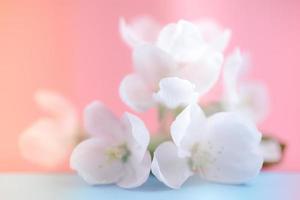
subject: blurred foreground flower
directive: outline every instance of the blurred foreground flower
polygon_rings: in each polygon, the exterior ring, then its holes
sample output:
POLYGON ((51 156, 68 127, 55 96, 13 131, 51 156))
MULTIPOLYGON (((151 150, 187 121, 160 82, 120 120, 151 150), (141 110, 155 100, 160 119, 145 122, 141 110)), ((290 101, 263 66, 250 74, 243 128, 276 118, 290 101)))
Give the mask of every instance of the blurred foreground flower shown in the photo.
POLYGON ((74 150, 71 156, 70 164, 72 169, 76 170, 83 179, 90 184, 107 184, 116 183, 119 187, 128 188, 138 187, 146 181, 150 173, 151 157, 147 149, 150 140, 148 131, 143 122, 137 117, 129 113, 125 113, 121 119, 116 118, 111 111, 110 111, 99 102, 94 102, 86 107, 84 115, 84 123, 86 131, 92 138, 86 140, 80 143, 74 150))
POLYGON ((158 146, 154 154, 152 165, 152 172, 157 178, 171 188, 179 188, 188 178, 194 174, 198 174, 204 179, 216 182, 233 184, 244 183, 255 177, 259 172, 263 163, 263 158, 259 146, 261 139, 261 134, 253 123, 233 113, 227 113, 223 112, 215 114, 206 119, 205 115, 199 106, 195 104, 186 107, 184 111, 178 115, 171 127, 171 135, 174 143, 170 142, 165 142, 158 146))
POLYGON ((35 100, 40 109, 46 112, 49 116, 42 117, 37 120, 28 128, 22 133, 19 139, 19 146, 22 156, 27 160, 31 162, 45 167, 52 168, 56 167, 64 162, 74 146, 75 146, 80 136, 79 127, 78 115, 75 108, 72 103, 59 94, 55 92, 45 90, 41 90, 35 93, 35 100))

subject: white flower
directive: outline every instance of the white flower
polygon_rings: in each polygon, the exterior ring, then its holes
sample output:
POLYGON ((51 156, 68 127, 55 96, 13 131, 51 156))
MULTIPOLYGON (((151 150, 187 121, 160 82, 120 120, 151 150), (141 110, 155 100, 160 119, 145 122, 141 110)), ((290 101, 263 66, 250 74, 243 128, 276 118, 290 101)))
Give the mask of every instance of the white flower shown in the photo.
POLYGON ((123 188, 131 188, 139 186, 145 182, 149 175, 151 163, 151 158, 147 148, 149 141, 149 134, 143 122, 137 117, 126 112, 120 120, 118 119, 112 113, 99 102, 93 102, 85 109, 84 118, 85 130, 93 137, 80 143, 74 150, 71 156, 70 164, 72 169, 76 170, 81 177, 89 184, 109 184, 114 183, 123 188))
POLYGON ((135 72, 126 76, 123 80, 120 86, 120 96, 125 103, 136 111, 144 111, 156 104, 155 99, 153 99, 153 94, 157 92, 159 88, 159 83, 161 79, 169 77, 178 77, 178 78, 190 81, 195 87, 196 92, 201 96, 207 92, 214 85, 218 78, 220 73, 223 60, 222 48, 216 48, 204 39, 200 30, 197 26, 192 23, 182 20, 177 23, 172 23, 165 26, 159 33, 156 41, 152 43, 144 42, 139 45, 135 45, 133 52, 133 63, 135 70, 135 72))
POLYGON ((216 182, 224 183, 237 184, 247 182, 258 174, 263 164, 263 158, 259 146, 261 139, 261 134, 252 122, 232 113, 217 113, 207 119, 200 107, 196 104, 192 104, 185 108, 183 112, 177 116, 171 127, 171 135, 174 142, 166 142, 161 144, 155 151, 151 169, 154 175, 161 181, 171 188, 179 188, 188 178, 194 174, 200 175, 203 179, 216 182))
POLYGON ((45 90, 36 92, 35 99, 37 104, 41 109, 50 115, 46 117, 42 117, 36 121, 27 129, 22 133, 19 139, 19 146, 22 156, 27 160, 46 167, 53 168, 64 162, 75 144, 79 133, 78 132, 79 124, 76 110, 73 104, 59 94, 45 90))
POLYGON ((263 120, 266 116, 269 108, 268 104, 269 102, 267 90, 264 85, 258 82, 245 82, 239 83, 238 80, 245 70, 247 66, 247 58, 237 49, 226 59, 224 67, 223 79, 224 87, 224 97, 223 102, 225 110, 229 111, 233 111, 247 117, 255 122, 259 122, 263 120))

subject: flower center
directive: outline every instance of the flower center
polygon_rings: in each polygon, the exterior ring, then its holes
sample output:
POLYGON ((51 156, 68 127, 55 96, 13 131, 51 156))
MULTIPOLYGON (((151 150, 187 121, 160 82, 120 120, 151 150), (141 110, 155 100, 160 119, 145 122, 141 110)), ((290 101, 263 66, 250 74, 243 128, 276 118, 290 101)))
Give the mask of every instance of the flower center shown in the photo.
POLYGON ((203 168, 206 166, 211 164, 215 162, 216 160, 212 153, 212 147, 210 143, 208 143, 208 148, 204 148, 199 145, 199 143, 197 143, 193 145, 191 149, 191 156, 188 161, 190 169, 194 172, 196 173, 200 173, 204 174, 203 168))
POLYGON ((116 160, 120 160, 125 163, 126 162, 127 162, 129 157, 131 153, 127 147, 126 144, 120 144, 122 145, 118 145, 114 147, 110 148, 107 149, 106 154, 108 156, 109 160, 113 161, 116 160))

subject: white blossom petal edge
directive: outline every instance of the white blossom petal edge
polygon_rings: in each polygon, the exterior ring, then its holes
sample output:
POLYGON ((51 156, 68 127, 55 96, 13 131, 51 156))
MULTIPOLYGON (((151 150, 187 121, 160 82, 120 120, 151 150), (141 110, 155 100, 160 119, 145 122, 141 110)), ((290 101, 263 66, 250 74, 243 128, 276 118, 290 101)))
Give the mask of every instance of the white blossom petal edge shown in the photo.
POLYGON ((71 156, 70 163, 71 168, 77 171, 80 176, 89 184, 109 184, 114 183, 123 188, 131 188, 138 187, 146 181, 149 175, 151 163, 150 153, 146 150, 149 143, 149 133, 143 122, 137 117, 126 112, 121 119, 117 119, 114 115, 99 102, 95 101, 86 107, 84 115, 84 122, 87 132, 91 134, 93 137, 82 142, 75 148, 71 156))
MULTIPOLYGON (((119 23, 119 30, 123 41, 131 47, 134 48, 142 44, 150 43, 154 43, 158 36, 159 31, 163 28, 161 24, 153 18, 149 16, 142 16, 134 19, 128 23, 124 18, 120 18, 119 23)), ((219 51, 224 51, 228 45, 231 37, 231 29, 221 27, 217 22, 211 19, 203 19, 192 22, 197 28, 199 32, 201 32, 203 38, 206 42, 210 44, 211 47, 219 51)))
POLYGON ((263 163, 263 157, 259 146, 261 139, 261 134, 253 123, 233 113, 217 113, 208 118, 205 117, 200 107, 196 104, 192 104, 185 108, 183 112, 178 115, 171 128, 171 133, 174 143, 170 142, 166 142, 160 145, 155 152, 152 164, 152 172, 157 178, 171 188, 179 188, 189 176, 196 174, 200 175, 203 179, 221 183, 237 184, 247 182, 256 176, 259 172, 263 163))
POLYGON ((160 29, 160 25, 152 18, 148 16, 144 16, 135 19, 129 23, 126 22, 124 18, 120 18, 119 23, 119 30, 122 38, 125 43, 132 48, 134 48, 140 45, 148 43, 153 43, 156 38, 158 33, 160 29))
POLYGON ((175 77, 170 77, 166 78, 160 80, 159 86, 160 90, 156 93, 153 96, 156 101, 164 105, 169 108, 173 109, 180 106, 186 106, 192 103, 193 103, 197 102, 199 94, 195 90, 195 85, 188 81, 175 77))

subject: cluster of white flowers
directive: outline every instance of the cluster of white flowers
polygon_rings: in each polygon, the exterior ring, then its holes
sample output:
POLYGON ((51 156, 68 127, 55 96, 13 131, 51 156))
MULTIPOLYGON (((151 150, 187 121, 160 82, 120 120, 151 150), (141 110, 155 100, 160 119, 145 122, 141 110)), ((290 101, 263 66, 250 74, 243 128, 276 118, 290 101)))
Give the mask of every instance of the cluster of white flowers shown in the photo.
POLYGON ((191 22, 183 20, 162 27, 149 18, 142 18, 128 25, 124 19, 120 19, 120 30, 122 38, 132 48, 134 72, 128 75, 122 80, 119 92, 123 101, 134 110, 142 112, 152 107, 164 107, 170 110, 182 108, 180 113, 176 116, 169 129, 171 141, 162 142, 155 150, 151 159, 148 147, 150 140, 149 132, 141 119, 132 114, 126 113, 120 120, 101 103, 96 101, 87 106, 84 113, 84 127, 90 138, 80 143, 74 150, 71 156, 71 167, 90 184, 109 184, 114 183, 121 187, 130 188, 139 186, 146 181, 151 171, 161 182, 172 188, 179 188, 190 176, 197 174, 205 180, 224 183, 235 184, 247 182, 258 174, 263 164, 263 155, 260 148, 260 144, 262 135, 258 130, 255 123, 262 119, 266 112, 267 97, 263 87, 248 83, 237 86, 238 79, 245 66, 245 58, 238 49, 224 59, 224 51, 229 42, 230 36, 230 30, 224 30, 211 21, 191 22), (224 95, 222 99, 224 110, 206 117, 198 102, 216 83, 224 67, 223 74, 224 95))
POLYGON ((19 146, 23 157, 33 163, 52 168, 56 167, 64 163, 72 150, 70 162, 71 168, 77 171, 80 176, 90 184, 109 184, 114 183, 123 188, 133 188, 141 185, 146 181, 151 171, 161 182, 172 188, 179 188, 190 176, 197 174, 203 179, 216 182, 234 184, 247 182, 258 174, 264 162, 269 163, 279 162, 282 156, 282 146, 275 138, 267 137, 263 138, 256 125, 264 119, 268 110, 268 97, 266 89, 263 85, 257 82, 241 81, 241 77, 248 67, 248 57, 237 48, 227 56, 224 56, 231 34, 230 30, 222 28, 212 21, 207 20, 195 22, 191 22, 183 20, 162 26, 152 19, 144 17, 127 24, 122 18, 119 25, 122 38, 132 49, 134 72, 124 77, 120 85, 119 91, 122 101, 135 111, 143 112, 151 108, 157 108, 159 113, 166 112, 172 115, 171 124, 164 124, 167 118, 165 113, 160 117, 161 121, 163 140, 151 139, 149 132, 141 119, 132 114, 126 113, 120 120, 101 103, 96 101, 87 106, 84 112, 84 127, 81 127, 77 110, 71 102, 58 93, 45 90, 38 91, 35 96, 36 104, 49 115, 39 118, 20 135, 19 146), (211 104, 213 110, 207 109, 211 106, 200 105, 199 100, 215 86, 220 76, 223 89, 223 93, 218 104, 211 104))

